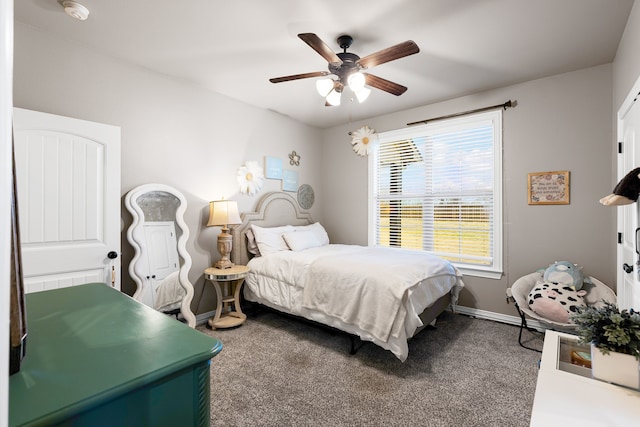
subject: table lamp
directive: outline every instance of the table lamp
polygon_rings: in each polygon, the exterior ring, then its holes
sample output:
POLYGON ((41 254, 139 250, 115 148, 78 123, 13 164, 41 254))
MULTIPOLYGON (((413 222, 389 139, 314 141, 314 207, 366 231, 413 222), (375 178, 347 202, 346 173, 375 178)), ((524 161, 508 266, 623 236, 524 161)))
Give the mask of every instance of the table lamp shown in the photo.
POLYGON ((210 207, 209 218, 207 226, 222 226, 221 232, 218 237, 217 246, 221 259, 214 264, 214 268, 225 269, 235 266, 230 260, 230 255, 232 248, 232 236, 229 232, 228 225, 241 224, 241 220, 239 215, 236 201, 222 200, 210 202, 210 207))

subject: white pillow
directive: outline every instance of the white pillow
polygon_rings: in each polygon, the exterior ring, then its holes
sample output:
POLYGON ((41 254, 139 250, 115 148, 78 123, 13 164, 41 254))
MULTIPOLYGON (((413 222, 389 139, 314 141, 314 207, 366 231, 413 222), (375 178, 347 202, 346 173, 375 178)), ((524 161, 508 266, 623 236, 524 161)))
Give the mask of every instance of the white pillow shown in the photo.
POLYGON ((328 235, 326 231, 322 225, 318 222, 312 224, 304 226, 294 226, 294 231, 312 231, 321 245, 325 245, 330 243, 328 235))
POLYGON ((248 252, 256 256, 260 256, 259 248, 258 248, 253 231, 250 229, 246 230, 245 234, 247 241, 247 248, 248 252))
POLYGON ((311 230, 295 230, 297 231, 287 232, 282 235, 289 248, 293 251, 301 251, 310 248, 324 246, 318 239, 315 232, 311 230))
POLYGON ((289 225, 280 227, 270 227, 272 228, 260 227, 253 224, 251 226, 261 256, 276 252, 289 250, 289 248, 284 240, 282 236, 285 232, 293 231, 293 227, 289 225))

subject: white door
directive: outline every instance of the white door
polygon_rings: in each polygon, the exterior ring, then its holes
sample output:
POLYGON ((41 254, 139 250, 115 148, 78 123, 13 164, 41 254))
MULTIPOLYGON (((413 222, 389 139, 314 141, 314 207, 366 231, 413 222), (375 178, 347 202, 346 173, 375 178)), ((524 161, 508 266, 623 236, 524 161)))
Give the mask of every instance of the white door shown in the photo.
MULTIPOLYGON (((617 207, 617 227, 621 237, 617 252, 618 271, 617 276, 617 284, 618 304, 621 308, 630 309, 628 308, 640 309, 640 255, 637 250, 640 249, 640 234, 635 233, 639 226, 640 200, 633 204, 617 207)), ((640 102, 635 102, 640 84, 640 78, 634 88, 635 97, 628 97, 618 115, 618 140, 621 144, 621 153, 618 158, 618 180, 622 179, 625 175, 635 168, 640 166, 640 102)))
POLYGON ((140 299, 144 303, 155 308, 157 303, 155 295, 157 294, 158 288, 165 278, 170 274, 179 270, 180 267, 177 249, 177 242, 175 228, 175 223, 171 221, 144 222, 144 233, 146 243, 144 249, 146 252, 147 275, 148 281, 146 286, 140 299))
POLYGON ((14 124, 18 196, 25 292, 32 292, 78 285, 93 282, 103 282, 120 290, 120 128, 108 125, 17 108, 14 111, 14 124))

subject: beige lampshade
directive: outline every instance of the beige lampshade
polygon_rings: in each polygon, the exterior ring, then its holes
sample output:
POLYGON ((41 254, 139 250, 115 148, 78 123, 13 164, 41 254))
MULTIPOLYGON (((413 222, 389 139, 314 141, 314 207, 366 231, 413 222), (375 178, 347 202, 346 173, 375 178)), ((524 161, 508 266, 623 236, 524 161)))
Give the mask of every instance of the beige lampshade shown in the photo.
POLYGON ((236 201, 226 200, 220 200, 218 201, 210 201, 210 207, 209 218, 207 226, 225 226, 235 224, 241 224, 241 221, 236 201))

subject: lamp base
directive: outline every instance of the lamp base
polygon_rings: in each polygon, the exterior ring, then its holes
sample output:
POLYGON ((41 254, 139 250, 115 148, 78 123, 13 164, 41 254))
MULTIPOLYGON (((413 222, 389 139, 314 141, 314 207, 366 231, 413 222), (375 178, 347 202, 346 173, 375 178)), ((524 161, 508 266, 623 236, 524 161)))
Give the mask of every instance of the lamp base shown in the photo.
POLYGON ((222 258, 214 264, 214 268, 225 269, 233 267, 234 263, 230 261, 230 255, 232 248, 232 236, 229 232, 229 230, 225 225, 221 231, 218 237, 217 247, 219 252, 222 258))
POLYGON ((219 269, 227 269, 233 267, 235 264, 228 259, 222 259, 214 263, 213 267, 219 269))

